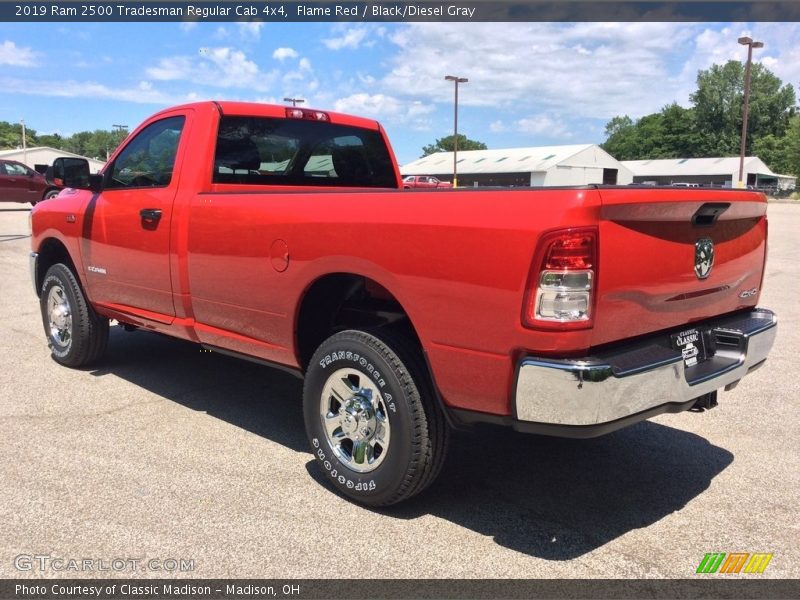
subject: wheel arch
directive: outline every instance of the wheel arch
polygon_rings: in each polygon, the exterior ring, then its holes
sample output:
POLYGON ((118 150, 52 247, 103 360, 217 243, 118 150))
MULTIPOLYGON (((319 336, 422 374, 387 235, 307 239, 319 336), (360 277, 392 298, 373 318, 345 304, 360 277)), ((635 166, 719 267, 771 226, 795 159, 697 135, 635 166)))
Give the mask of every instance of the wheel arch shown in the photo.
POLYGON ((302 295, 295 314, 295 348, 299 364, 304 370, 318 345, 335 333, 344 329, 373 329, 389 326, 405 330, 422 351, 422 342, 409 313, 394 293, 385 285, 373 278, 359 273, 349 272, 330 272, 319 276, 309 283, 302 295))
POLYGON ((80 273, 77 272, 75 264, 66 245, 60 240, 54 237, 50 237, 43 240, 39 247, 34 276, 37 294, 39 295, 45 275, 51 266, 58 263, 63 263, 71 270, 80 284, 81 280, 80 273))
POLYGON ((449 425, 455 425, 437 384, 434 372, 418 330, 407 308, 388 286, 366 275, 350 272, 331 272, 317 277, 306 288, 297 307, 294 328, 296 356, 301 369, 305 371, 315 351, 324 340, 338 332, 347 329, 377 330, 378 336, 380 328, 388 328, 407 337, 409 341, 420 353, 421 362, 424 366, 435 401, 441 409, 449 425))

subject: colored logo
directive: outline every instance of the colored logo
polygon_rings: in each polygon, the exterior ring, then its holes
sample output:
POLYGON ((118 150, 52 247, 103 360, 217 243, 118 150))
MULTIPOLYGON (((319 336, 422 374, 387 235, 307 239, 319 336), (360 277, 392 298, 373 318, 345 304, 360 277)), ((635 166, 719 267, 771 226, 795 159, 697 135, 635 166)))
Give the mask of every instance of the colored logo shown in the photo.
POLYGON ((696 573, 711 574, 736 574, 743 573, 750 574, 763 573, 773 556, 773 553, 706 553, 703 559, 697 568, 696 573))

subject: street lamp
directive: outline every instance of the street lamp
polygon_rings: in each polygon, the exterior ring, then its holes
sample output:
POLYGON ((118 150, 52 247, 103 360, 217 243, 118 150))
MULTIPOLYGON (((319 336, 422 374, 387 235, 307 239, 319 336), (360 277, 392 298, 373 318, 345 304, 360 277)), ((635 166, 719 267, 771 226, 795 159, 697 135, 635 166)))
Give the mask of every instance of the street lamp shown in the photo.
POLYGON ((746 147, 746 140, 748 124, 750 86, 752 55, 753 48, 763 48, 764 44, 758 41, 754 41, 749 37, 741 37, 737 40, 739 44, 748 46, 748 54, 745 72, 743 110, 743 117, 740 152, 740 159, 738 183, 738 187, 742 188, 746 186, 743 180, 744 170, 744 163, 746 147))
POLYGON ((469 82, 468 78, 463 78, 449 75, 445 76, 445 80, 454 82, 455 95, 454 98, 454 140, 453 173, 453 178, 452 187, 457 188, 457 163, 458 141, 458 92, 459 84, 469 82))
POLYGON ((25 119, 20 120, 22 132, 23 159, 23 163, 27 165, 27 147, 26 132, 25 119))
POLYGON ((286 102, 292 102, 292 106, 295 107, 299 103, 304 103, 305 101, 304 99, 300 98, 289 97, 285 97, 283 100, 286 102))

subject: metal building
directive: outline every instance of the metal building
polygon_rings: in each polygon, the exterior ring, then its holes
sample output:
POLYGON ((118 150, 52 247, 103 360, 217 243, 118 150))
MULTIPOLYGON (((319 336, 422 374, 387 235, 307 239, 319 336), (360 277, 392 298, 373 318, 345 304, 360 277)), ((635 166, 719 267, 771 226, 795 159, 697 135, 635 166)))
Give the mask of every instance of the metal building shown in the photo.
MULTIPOLYGON (((630 170, 596 144, 583 144, 485 150, 459 151, 457 167, 458 183, 459 187, 490 186, 526 187, 531 186, 559 186, 593 184, 628 184, 632 182, 633 175, 630 170)), ((401 167, 401 175, 432 175, 444 181, 452 181, 453 169, 453 152, 440 152, 416 160, 401 167)))
POLYGON ((104 166, 104 162, 89 158, 84 157, 77 154, 44 146, 38 147, 30 147, 24 150, 22 149, 0 150, 0 159, 13 160, 24 164, 37 171, 44 172, 44 168, 51 165, 56 158, 61 157, 86 158, 89 162, 90 172, 96 173, 104 166))
MULTIPOLYGON (((658 185, 691 184, 706 186, 734 187, 738 185, 740 157, 717 157, 713 158, 672 159, 621 161, 624 166, 633 172, 633 183, 648 183, 658 185)), ((747 185, 757 188, 781 190, 795 189, 796 183, 796 176, 775 174, 759 157, 746 157, 744 163, 744 172, 743 179, 747 185)))

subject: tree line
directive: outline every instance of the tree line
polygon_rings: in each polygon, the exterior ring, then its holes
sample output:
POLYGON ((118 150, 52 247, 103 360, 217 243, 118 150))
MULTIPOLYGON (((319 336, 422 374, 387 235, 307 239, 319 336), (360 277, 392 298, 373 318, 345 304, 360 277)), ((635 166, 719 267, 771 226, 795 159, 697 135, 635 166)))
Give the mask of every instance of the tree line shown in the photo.
MULTIPOLYGON (((697 88, 690 96, 691 107, 685 108, 673 102, 659 112, 647 115, 635 120, 626 115, 613 117, 605 127, 606 140, 601 146, 618 160, 634 160, 738 156, 740 152, 744 89, 744 66, 740 62, 732 60, 722 65, 716 65, 697 73, 697 88)), ((794 87, 790 84, 786 84, 760 63, 752 64, 746 155, 759 157, 776 173, 800 176, 800 119, 794 87)))
MULTIPOLYGON (((56 134, 39 134, 35 129, 27 128, 25 134, 27 147, 46 146, 70 152, 103 161, 109 156, 126 137, 128 132, 124 130, 108 130, 82 131, 67 137, 56 134)), ((11 123, 4 121, 0 121, 0 149, 13 149, 22 147, 22 125, 18 123, 11 123)))

